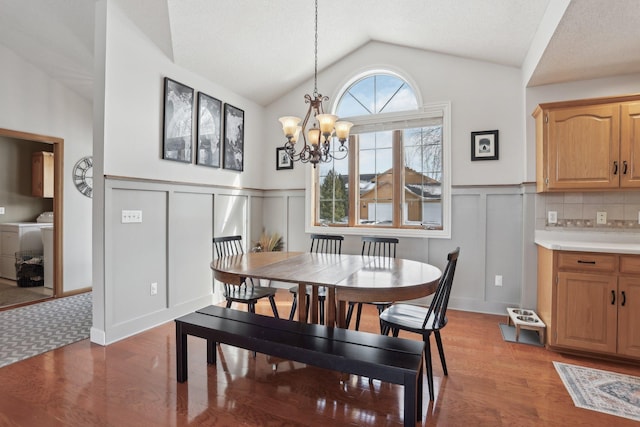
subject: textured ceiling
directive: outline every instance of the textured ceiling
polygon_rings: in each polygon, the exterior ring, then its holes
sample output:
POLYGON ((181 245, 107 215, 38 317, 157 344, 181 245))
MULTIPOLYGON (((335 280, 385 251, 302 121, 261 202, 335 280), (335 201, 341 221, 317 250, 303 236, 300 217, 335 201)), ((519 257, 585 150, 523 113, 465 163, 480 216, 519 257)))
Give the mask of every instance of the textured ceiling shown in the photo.
MULTIPOLYGON (((314 0, 108 0, 118 4, 147 37, 174 62, 265 106, 313 76, 314 0)), ((371 40, 492 62, 521 68, 532 43, 536 38, 550 3, 562 0, 319 0, 319 68, 324 69, 371 40)), ((528 85, 538 85, 640 72, 640 5, 637 0, 572 0, 553 34, 548 35, 538 64, 534 68, 528 85)), ((88 99, 92 97, 94 0, 0 0, 0 42, 88 99)))
POLYGON ((640 72, 640 1, 636 0, 573 0, 569 5, 535 71, 529 82, 529 86, 534 86, 571 81, 613 76, 640 72))

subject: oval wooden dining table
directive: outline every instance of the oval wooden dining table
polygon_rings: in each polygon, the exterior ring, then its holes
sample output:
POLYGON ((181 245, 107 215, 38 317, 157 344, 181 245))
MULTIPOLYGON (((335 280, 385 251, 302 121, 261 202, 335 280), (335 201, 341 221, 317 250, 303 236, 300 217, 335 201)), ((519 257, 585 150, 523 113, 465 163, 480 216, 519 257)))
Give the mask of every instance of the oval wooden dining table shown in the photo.
MULTIPOLYGON (((218 258, 210 263, 216 280, 226 283, 239 284, 246 278, 263 279, 274 281, 299 284, 298 295, 305 295, 307 285, 311 285, 310 321, 316 324, 318 320, 318 287, 326 287, 325 324, 346 327, 346 301, 370 302, 385 301, 403 301, 427 296, 435 292, 442 273, 440 269, 430 264, 412 260, 397 258, 384 258, 356 255, 346 255, 292 252, 257 252, 218 258)), ((300 303, 298 307, 298 320, 307 322, 306 304, 300 303)))

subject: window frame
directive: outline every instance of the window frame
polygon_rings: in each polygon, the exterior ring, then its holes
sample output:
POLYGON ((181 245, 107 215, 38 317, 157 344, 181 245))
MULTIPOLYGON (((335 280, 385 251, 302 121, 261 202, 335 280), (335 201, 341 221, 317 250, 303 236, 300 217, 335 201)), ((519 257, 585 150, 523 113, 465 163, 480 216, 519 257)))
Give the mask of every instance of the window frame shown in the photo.
MULTIPOLYGON (((442 192, 441 196, 442 210, 442 229, 432 230, 421 228, 378 226, 373 227, 368 225, 352 224, 354 216, 350 216, 349 223, 345 225, 341 224, 317 225, 314 222, 318 208, 318 168, 310 168, 306 175, 305 184, 305 233, 324 233, 328 232, 346 235, 370 235, 404 237, 437 238, 451 238, 451 105, 449 101, 442 102, 425 104, 416 111, 395 112, 345 118, 354 123, 353 133, 360 131, 374 131, 383 127, 388 127, 395 123, 403 124, 405 128, 413 126, 417 127, 435 117, 442 117, 442 192)), ((349 151, 349 172, 356 170, 355 163, 359 157, 355 155, 350 144, 349 151)), ((350 188, 359 188, 355 183, 355 177, 349 173, 350 188)), ((354 207, 355 197, 349 196, 350 209, 354 207)))

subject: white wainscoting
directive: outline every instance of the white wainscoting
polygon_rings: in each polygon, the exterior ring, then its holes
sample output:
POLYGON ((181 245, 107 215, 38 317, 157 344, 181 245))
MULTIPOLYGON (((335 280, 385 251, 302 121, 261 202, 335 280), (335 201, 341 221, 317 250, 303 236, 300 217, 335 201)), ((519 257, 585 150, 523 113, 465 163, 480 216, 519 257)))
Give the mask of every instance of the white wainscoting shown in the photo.
MULTIPOLYGON (((92 339, 101 344, 108 344, 223 299, 218 289, 213 293, 213 279, 209 264, 213 256, 212 241, 213 236, 236 234, 246 236, 245 247, 250 249, 263 230, 283 234, 286 251, 309 251, 309 237, 304 231, 305 190, 257 190, 108 178, 105 187, 104 281, 94 287, 94 311, 105 318, 93 323, 92 339), (143 223, 121 223, 121 210, 142 210, 143 223), (150 295, 151 283, 158 283, 158 295, 150 295)), ((450 304, 451 308, 492 313, 505 313, 508 306, 535 306, 535 246, 532 241, 535 219, 533 190, 525 185, 488 187, 455 187, 452 192, 452 239, 401 238, 397 256, 428 262, 444 268, 447 253, 458 245, 461 251, 450 304), (495 275, 503 275, 503 287, 494 286, 495 275)), ((342 252, 356 254, 360 252, 360 236, 346 236, 342 252)))

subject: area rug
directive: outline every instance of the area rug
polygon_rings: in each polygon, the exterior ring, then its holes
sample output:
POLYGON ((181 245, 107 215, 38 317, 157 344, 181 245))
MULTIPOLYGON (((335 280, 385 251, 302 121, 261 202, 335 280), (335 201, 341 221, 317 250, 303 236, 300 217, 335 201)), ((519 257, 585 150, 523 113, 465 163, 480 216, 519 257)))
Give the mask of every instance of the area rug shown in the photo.
POLYGON ((597 411, 633 420, 640 421, 640 378, 632 376, 557 362, 553 362, 556 369, 566 388, 573 400, 576 407, 597 411))
POLYGON ((516 341, 515 336, 516 331, 514 325, 499 324, 499 325, 504 341, 524 344, 542 347, 538 333, 535 331, 524 329, 521 328, 520 333, 519 339, 520 340, 516 341))
POLYGON ((92 323, 92 297, 91 292, 58 299, 0 312, 0 367, 40 354, 89 337, 90 330, 92 323))

